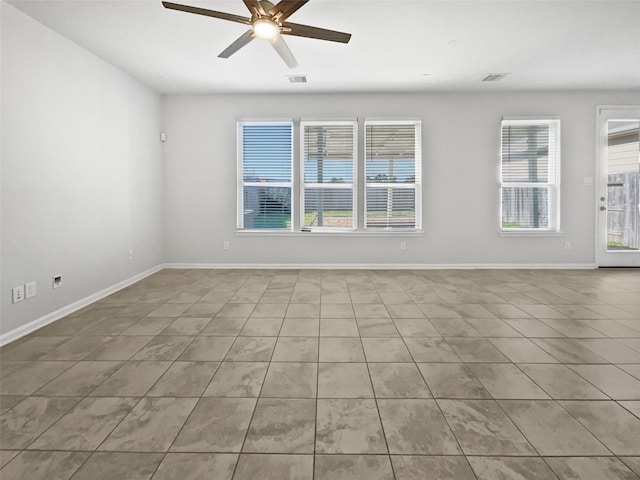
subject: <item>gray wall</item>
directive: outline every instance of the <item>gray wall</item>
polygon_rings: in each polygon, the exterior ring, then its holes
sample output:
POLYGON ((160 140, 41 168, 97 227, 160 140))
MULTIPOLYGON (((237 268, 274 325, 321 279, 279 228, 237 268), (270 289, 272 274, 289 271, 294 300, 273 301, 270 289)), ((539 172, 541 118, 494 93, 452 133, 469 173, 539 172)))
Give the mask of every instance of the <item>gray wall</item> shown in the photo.
POLYGON ((457 265, 480 264, 594 264, 594 203, 595 186, 583 186, 583 177, 595 177, 595 109, 597 104, 629 104, 638 102, 639 92, 601 92, 372 94, 333 94, 165 96, 163 120, 169 138, 165 148, 165 261, 175 263, 204 263, 240 265, 268 264, 457 265), (361 236, 337 237, 299 236, 248 236, 235 234, 236 216, 236 119, 241 118, 271 118, 277 117, 308 118, 420 117, 423 125, 423 236, 406 238, 361 236), (562 140, 562 187, 561 228, 564 234, 558 237, 502 237, 498 235, 498 176, 500 119, 504 116, 557 116, 561 118, 562 140), (407 241, 407 251, 399 250, 400 241, 407 241), (572 250, 564 250, 565 240, 571 240, 572 250), (223 250, 223 241, 230 241, 230 251, 223 250), (457 193, 450 201, 444 201, 452 191, 457 193))
POLYGON ((2 146, 1 195, 2 247, 1 286, 2 297, 0 333, 5 333, 162 263, 162 153, 160 140, 161 96, 2 1, 2 72, 1 83, 2 146), (17 304, 11 304, 11 288, 31 281, 37 281, 37 296, 17 304), (53 274, 63 274, 63 286, 53 291, 50 280, 53 274), (128 249, 134 249, 134 260, 128 261, 128 249))

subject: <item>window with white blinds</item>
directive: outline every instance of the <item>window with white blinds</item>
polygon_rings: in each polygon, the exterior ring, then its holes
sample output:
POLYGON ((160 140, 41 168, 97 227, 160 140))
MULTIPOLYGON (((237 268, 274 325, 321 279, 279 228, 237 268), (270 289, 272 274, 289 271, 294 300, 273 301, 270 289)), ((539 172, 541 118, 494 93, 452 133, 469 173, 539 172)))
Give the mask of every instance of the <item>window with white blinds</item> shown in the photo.
POLYGON ((421 121, 365 121, 365 229, 421 229, 420 207, 421 203, 421 121))
POLYGON ((353 229, 357 227, 356 214, 357 210, 356 203, 357 123, 353 121, 316 122, 302 121, 300 127, 302 151, 301 174, 301 226, 305 229, 353 229))
POLYGON ((501 126, 501 231, 559 231, 560 148, 560 120, 519 120, 503 120, 501 126))
POLYGON ((239 157, 238 196, 238 229, 255 229, 292 230, 293 123, 286 122, 238 122, 239 157))

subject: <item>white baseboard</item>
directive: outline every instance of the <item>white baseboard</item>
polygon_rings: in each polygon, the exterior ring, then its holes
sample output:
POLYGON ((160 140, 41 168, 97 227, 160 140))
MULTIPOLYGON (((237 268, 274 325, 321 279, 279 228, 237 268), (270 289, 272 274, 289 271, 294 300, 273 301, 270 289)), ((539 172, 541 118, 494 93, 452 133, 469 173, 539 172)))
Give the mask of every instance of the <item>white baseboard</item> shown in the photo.
POLYGON ((90 304, 102 299, 147 277, 163 269, 165 267, 161 264, 146 271, 124 280, 70 304, 10 331, 0 335, 0 347, 14 341, 32 332, 83 308, 90 304))
POLYGON ((594 269, 598 267, 594 263, 564 264, 444 264, 234 264, 200 263, 167 263, 162 266, 168 269, 328 269, 349 270, 360 269, 383 270, 437 270, 450 269, 454 270, 467 269, 567 269, 594 269))

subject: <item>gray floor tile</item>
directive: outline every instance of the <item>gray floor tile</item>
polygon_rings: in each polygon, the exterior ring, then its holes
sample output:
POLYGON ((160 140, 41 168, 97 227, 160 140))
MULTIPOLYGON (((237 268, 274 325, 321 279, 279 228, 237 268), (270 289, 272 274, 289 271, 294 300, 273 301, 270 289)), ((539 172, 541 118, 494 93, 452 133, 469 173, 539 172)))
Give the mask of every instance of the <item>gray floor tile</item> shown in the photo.
POLYGON ((496 348, 487 340, 483 338, 447 338, 446 340, 458 356, 465 362, 508 362, 509 360, 496 348))
POLYGON ((640 400, 640 381, 613 365, 571 365, 568 367, 594 385, 614 400, 640 400))
POLYGON ((590 350, 577 343, 572 339, 539 338, 531 340, 559 361, 563 363, 574 364, 599 364, 608 362, 590 350))
POLYGON ((283 323, 280 332, 280 336, 305 337, 317 337, 319 333, 320 320, 313 318, 304 319, 290 318, 286 318, 283 323))
MULTIPOLYGON (((270 361, 275 345, 277 337, 238 337, 228 351, 225 358, 226 361, 244 361, 259 362, 270 361)), ((213 338, 222 338, 220 337, 210 337, 213 338)))
POLYGON ((102 451, 158 452, 166 452, 190 414, 196 403, 197 399, 173 398, 143 398, 106 439, 98 449, 102 451))
POLYGON ((84 359, 89 360, 99 360, 122 361, 127 361, 141 349, 150 341, 155 337, 149 336, 127 336, 121 335, 112 338, 84 359))
POLYGON ((435 398, 466 399, 479 399, 490 398, 490 395, 469 369, 468 367, 461 363, 418 363, 417 365, 425 379, 432 393, 435 398))
POLYGON ((320 337, 359 337, 359 332, 357 324, 354 319, 320 319, 320 337))
POLYGON ((318 390, 317 394, 318 398, 373 398, 374 396, 368 369, 366 364, 362 363, 320 363, 318 370, 318 390))
POLYGON ((85 398, 30 445, 28 449, 43 450, 71 450, 94 451, 119 423, 134 407, 138 403, 138 399, 130 398, 85 398))
POLYGON ((396 480, 476 480, 474 475, 465 457, 463 456, 405 456, 391 455, 396 480))
POLYGON ((197 335, 210 323, 211 319, 210 317, 200 318, 202 317, 179 317, 162 331, 161 330, 160 335, 183 336, 192 336, 197 335))
POLYGON ((535 451, 495 401, 491 400, 437 400, 454 434, 465 454, 470 455, 535 455, 535 451))
POLYGON ((404 342, 401 338, 362 338, 362 342, 367 362, 412 362, 413 360, 404 342))
POLYGON ((448 343, 443 338, 404 338, 405 342, 413 358, 417 362, 460 362, 461 360, 448 343))
POLYGON ((556 476, 541 458, 521 457, 469 457, 469 461, 474 471, 477 476, 478 480, 556 480, 556 476))
POLYGON ((0 430, 2 434, 0 438, 0 449, 12 450, 23 449, 78 403, 79 398, 69 398, 29 397, 0 417, 0 430))
POLYGON ((18 450, 0 450, 0 469, 2 468, 18 455, 20 453, 22 453, 18 450))
POLYGON ((518 367, 546 392, 554 399, 579 399, 600 400, 609 398, 606 395, 564 365, 542 364, 519 364, 518 367))
POLYGON ((314 455, 291 455, 241 454, 234 478, 234 480, 252 480, 256 479, 267 480, 313 480, 314 455))
POLYGON ((558 361, 527 338, 490 338, 489 341, 503 354, 512 362, 517 363, 558 363, 558 361))
POLYGON ((82 361, 70 368, 43 387, 37 393, 38 395, 55 396, 86 396, 107 379, 112 374, 120 368, 122 364, 121 362, 102 361, 82 361))
POLYGON ((611 457, 567 457, 563 458, 548 458, 545 460, 560 480, 637 480, 638 477, 626 466, 619 459, 611 457))
POLYGON ((256 403, 256 399, 242 398, 201 398, 173 444, 172 451, 179 452, 202 452, 225 453, 236 453, 240 452, 256 403))
POLYGON ((447 337, 481 337, 482 335, 468 323, 464 320, 459 318, 431 318, 430 321, 442 336, 447 337))
POLYGON ((440 333, 432 325, 429 320, 422 318, 405 318, 401 319, 392 319, 401 336, 406 337, 441 337, 440 333))
POLYGON ((541 455, 562 455, 569 456, 592 455, 608 455, 609 451, 588 431, 570 415, 556 401, 532 400, 507 400, 499 402, 511 419, 541 455))
POLYGON ((12 408, 18 404, 26 398, 26 396, 8 396, 2 395, 0 398, 0 415, 4 414, 4 413, 12 408))
POLYGON ((296 363, 292 362, 284 363, 271 362, 264 383, 261 394, 262 397, 292 398, 315 398, 316 394, 317 380, 317 363, 296 363))
POLYGON ((258 317, 256 318, 252 317, 247 320, 239 334, 245 337, 274 336, 278 336, 283 322, 283 317, 273 318, 258 317))
POLYGON ((371 319, 365 318, 358 318, 356 321, 359 331, 361 337, 399 337, 400 335, 393 321, 388 318, 375 318, 371 319))
POLYGON ((345 338, 321 337, 319 340, 319 362, 365 362, 364 352, 360 338, 345 338))
POLYGON ((315 399, 282 399, 260 398, 257 403, 244 445, 243 452, 256 453, 273 453, 314 454, 315 417, 315 399))
POLYGON ((90 455, 89 453, 75 452, 58 452, 44 451, 40 452, 30 451, 23 451, 17 457, 12 460, 10 464, 3 468, 0 474, 3 480, 49 480, 53 479, 68 480, 90 455))
POLYGON ((387 454, 387 449, 375 401, 371 399, 318 399, 317 404, 316 453, 347 454, 387 454))
POLYGON ((268 362, 223 362, 218 369, 215 375, 205 391, 204 396, 219 397, 258 397, 268 368, 268 362))
POLYGON ((454 455, 462 453, 449 427, 435 401, 420 399, 387 399, 378 401, 378 406, 390 454, 397 454, 408 455, 413 454, 446 455, 454 455))
POLYGON ((354 480, 358 479, 377 480, 394 480, 394 476, 389 456, 385 455, 316 455, 314 480, 354 480))
POLYGON ((216 480, 231 480, 236 463, 238 458, 238 454, 219 454, 197 453, 168 453, 162 462, 153 477, 154 480, 200 480, 204 478, 212 478, 216 480))
POLYGON ((132 357, 132 360, 139 361, 173 361, 177 359, 194 340, 194 336, 172 336, 158 335, 146 344, 137 354, 132 357))
POLYGON ((104 344, 112 338, 107 336, 77 336, 59 346, 40 358, 42 360, 81 360, 104 344))
POLYGON ((148 336, 157 335, 175 320, 172 318, 145 317, 120 333, 123 335, 141 335, 148 336))
POLYGON ((302 337, 280 337, 277 341, 275 349, 273 353, 272 361, 277 362, 285 362, 289 361, 298 362, 318 362, 318 338, 302 337))
POLYGON ((512 364, 471 364, 467 366, 494 399, 546 399, 551 398, 542 390, 516 366, 512 364))
POLYGON ((218 367, 219 362, 174 362, 158 380, 147 394, 149 396, 172 397, 197 397, 201 396, 211 380, 218 367))
POLYGON ((220 336, 225 337, 230 337, 238 335, 247 321, 245 318, 215 318, 201 331, 201 335, 220 336))
POLYGON ((370 363, 368 366, 376 398, 430 398, 431 395, 416 365, 412 363, 370 363))
POLYGON ((640 419, 636 417, 618 404, 611 401, 598 402, 582 401, 564 401, 559 403, 574 417, 592 433, 610 450, 617 455, 640 455, 640 419))
POLYGON ((93 396, 143 396, 167 370, 171 364, 170 362, 127 362, 90 394, 93 396))
POLYGON ((195 338, 177 358, 181 361, 222 361, 235 340, 235 337, 204 336, 200 336, 195 338))
POLYGON ((75 361, 34 361, 27 364, 3 378, 0 384, 0 395, 30 395, 70 368, 75 365, 75 361))
POLYGON ((117 478, 125 478, 128 480, 149 480, 162 459, 162 454, 154 453, 110 453, 96 452, 89 459, 78 471, 74 476, 72 480, 111 480, 117 478))

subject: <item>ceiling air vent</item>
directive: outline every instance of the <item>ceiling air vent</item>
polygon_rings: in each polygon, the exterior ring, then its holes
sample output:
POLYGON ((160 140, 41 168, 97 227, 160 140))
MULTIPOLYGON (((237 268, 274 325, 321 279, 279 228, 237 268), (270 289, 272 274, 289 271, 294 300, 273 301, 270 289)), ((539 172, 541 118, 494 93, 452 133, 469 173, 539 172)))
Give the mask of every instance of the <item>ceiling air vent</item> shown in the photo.
POLYGON ((494 74, 489 74, 481 80, 484 82, 494 82, 502 80, 509 73, 498 73, 494 74))
POLYGON ((305 75, 290 75, 288 76, 290 84, 291 83, 307 83, 307 76, 305 75))

